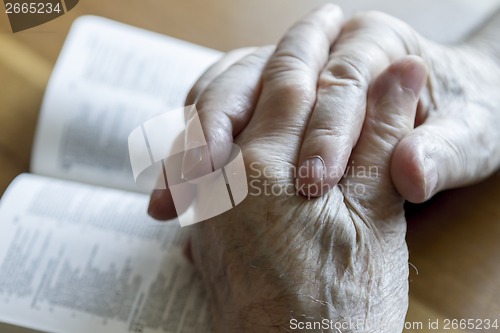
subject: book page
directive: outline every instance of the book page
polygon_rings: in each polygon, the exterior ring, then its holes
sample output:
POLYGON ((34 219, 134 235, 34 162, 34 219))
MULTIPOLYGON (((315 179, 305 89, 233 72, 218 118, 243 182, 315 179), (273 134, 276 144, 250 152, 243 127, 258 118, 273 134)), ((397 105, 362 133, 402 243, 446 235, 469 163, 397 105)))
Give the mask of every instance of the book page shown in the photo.
POLYGON ((87 16, 75 21, 49 82, 42 107, 32 158, 32 173, 128 190, 138 191, 131 170, 127 143, 128 135, 139 125, 155 116, 184 106, 184 100, 191 87, 202 73, 221 56, 220 52, 102 18, 87 16))
POLYGON ((208 305, 203 289, 194 268, 182 255, 187 229, 180 229, 178 224, 155 222, 145 214, 148 198, 144 195, 25 174, 18 177, 11 185, 2 199, 0 209, 0 322, 50 333, 111 333, 118 332, 168 333, 210 332, 208 305))

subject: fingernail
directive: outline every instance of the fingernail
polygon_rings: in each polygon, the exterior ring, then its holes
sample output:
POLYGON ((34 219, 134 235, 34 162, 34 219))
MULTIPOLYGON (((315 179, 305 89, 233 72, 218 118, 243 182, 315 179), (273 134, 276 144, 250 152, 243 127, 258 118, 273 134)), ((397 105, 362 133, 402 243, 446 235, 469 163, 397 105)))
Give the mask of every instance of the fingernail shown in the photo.
POLYGON ((313 156, 304 161, 299 168, 298 178, 300 179, 302 183, 312 185, 321 182, 324 178, 326 170, 324 160, 319 156, 313 156))
POLYGON ((202 151, 202 147, 198 147, 187 150, 184 155, 182 165, 182 178, 185 180, 191 180, 196 178, 200 176, 198 170, 202 163, 203 158, 202 151))
POLYGON ((148 209, 148 213, 151 217, 155 217, 158 216, 158 210, 162 200, 162 194, 164 190, 160 190, 158 189, 153 191, 151 195, 148 209))
POLYGON ((426 156, 425 158, 424 156, 424 172, 425 192, 425 196, 426 200, 430 198, 434 193, 435 192, 438 180, 438 176, 436 166, 433 160, 430 158, 426 156))

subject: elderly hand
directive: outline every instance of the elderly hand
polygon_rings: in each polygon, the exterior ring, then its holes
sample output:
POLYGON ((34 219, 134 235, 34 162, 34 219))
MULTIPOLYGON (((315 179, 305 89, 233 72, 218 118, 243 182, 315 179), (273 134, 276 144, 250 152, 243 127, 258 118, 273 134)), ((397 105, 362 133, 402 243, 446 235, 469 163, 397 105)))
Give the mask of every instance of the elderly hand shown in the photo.
POLYGON ((366 118, 363 131, 350 159, 360 172, 344 177, 336 188, 323 197, 310 200, 294 193, 294 167, 302 138, 300 125, 294 125, 293 118, 301 115, 300 103, 294 108, 289 108, 281 96, 291 94, 289 87, 282 87, 264 99, 255 112, 260 122, 251 122, 238 138, 237 143, 241 146, 253 185, 250 194, 242 204, 224 214, 195 226, 191 237, 191 254, 213 301, 212 308, 216 332, 282 332, 289 329, 314 327, 316 331, 320 331, 316 323, 322 323, 322 330, 335 332, 338 326, 342 332, 402 332, 408 301, 408 254, 405 241, 406 225, 403 208, 403 199, 393 186, 390 175, 391 156, 400 139, 413 128, 420 86, 425 83, 425 65, 415 58, 406 58, 390 66, 374 83, 369 93, 366 118), (280 125, 282 117, 290 120, 285 128, 280 125), (263 189, 272 187, 272 192, 266 195, 263 189))
MULTIPOLYGON (((301 28, 290 31, 286 38, 296 44, 288 43, 288 49, 279 48, 273 57, 281 60, 267 63, 273 48, 245 49, 232 52, 207 72, 197 83, 188 98, 188 104, 196 103, 216 168, 225 164, 231 150, 232 141, 248 124, 262 97, 277 86, 293 88, 300 94, 282 94, 283 98, 309 106, 312 111, 304 109, 298 125, 306 124, 297 165, 308 170, 298 177, 297 187, 305 195, 318 196, 327 192, 336 185, 343 175, 350 172, 349 158, 358 141, 365 115, 367 90, 376 76, 393 61, 407 55, 417 55, 424 59, 429 69, 429 77, 419 102, 415 126, 398 145, 394 153, 392 175, 395 186, 405 199, 416 203, 425 201, 441 190, 477 182, 493 173, 500 165, 500 94, 500 65, 493 52, 483 45, 481 37, 456 46, 439 45, 420 36, 408 25, 393 17, 377 12, 361 13, 346 22, 339 33, 339 17, 335 18, 336 23, 313 40, 307 40, 303 31, 315 30, 315 22, 301 21, 301 28), (290 64, 296 65, 294 72, 285 76, 279 73, 290 64), (272 73, 274 80, 268 80, 272 73)), ((175 215, 166 203, 171 199, 159 190, 153 197, 158 204, 152 209, 153 216, 167 218, 175 215)), ((276 119, 271 126, 288 128, 288 119, 276 119)), ((196 173, 196 167, 191 167, 186 171, 196 173)), ((328 11, 333 7, 329 5, 321 10, 328 11)), ((185 165, 192 166, 192 162, 187 159, 185 165)))
MULTIPOLYGON (((390 175, 392 154, 399 141, 413 128, 419 93, 426 82, 426 67, 420 58, 407 57, 392 64, 374 81, 368 94, 363 130, 350 156, 350 162, 359 172, 345 175, 338 186, 324 196, 312 200, 295 193, 295 169, 301 145, 307 134, 306 129, 315 94, 317 80, 327 56, 325 50, 337 36, 341 21, 338 7, 328 6, 307 16, 288 32, 268 62, 263 74, 262 91, 252 119, 240 131, 236 143, 241 147, 252 187, 249 195, 242 204, 220 216, 192 227, 191 254, 211 295, 214 324, 217 332, 278 332, 309 327, 321 321, 324 330, 336 331, 335 325, 341 325, 341 332, 401 332, 407 308, 408 294, 408 255, 405 239, 406 225, 403 208, 403 199, 394 188, 390 175), (266 196, 264 190, 271 187, 274 191, 266 196)), ((262 67, 267 56, 250 56, 246 61, 262 67)), ((243 89, 254 82, 238 81, 243 89)))

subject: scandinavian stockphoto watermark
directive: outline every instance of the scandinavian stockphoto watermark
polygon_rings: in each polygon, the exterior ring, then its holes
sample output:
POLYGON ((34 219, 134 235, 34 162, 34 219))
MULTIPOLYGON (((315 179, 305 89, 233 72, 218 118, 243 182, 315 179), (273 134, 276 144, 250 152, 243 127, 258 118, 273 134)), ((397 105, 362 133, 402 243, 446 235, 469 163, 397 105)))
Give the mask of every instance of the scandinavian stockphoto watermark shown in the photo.
POLYGON ((74 8, 79 2, 79 0, 15 0, 4 0, 5 9, 5 13, 8 17, 12 30, 15 33, 35 27, 53 20, 65 14, 74 8))
MULTIPOLYGON (((245 165, 241 149, 234 143, 228 161, 215 161, 208 147, 196 107, 192 105, 165 113, 147 121, 132 131, 128 139, 129 156, 134 178, 138 187, 146 191, 161 189, 170 191, 181 226, 185 226, 200 222, 224 213, 241 203, 248 196, 296 196, 308 193, 309 198, 318 196, 331 190, 330 186, 322 182, 305 186, 298 183, 298 178, 319 176, 310 173, 309 168, 296 168, 285 163, 273 165, 254 161, 248 164, 248 171, 245 165), (216 164, 223 167, 216 168, 216 164)), ((337 169, 325 170, 324 174, 331 178, 342 179, 336 187, 346 195, 361 196, 365 194, 365 187, 361 179, 378 178, 378 167, 357 166, 352 160, 342 173, 337 169)))

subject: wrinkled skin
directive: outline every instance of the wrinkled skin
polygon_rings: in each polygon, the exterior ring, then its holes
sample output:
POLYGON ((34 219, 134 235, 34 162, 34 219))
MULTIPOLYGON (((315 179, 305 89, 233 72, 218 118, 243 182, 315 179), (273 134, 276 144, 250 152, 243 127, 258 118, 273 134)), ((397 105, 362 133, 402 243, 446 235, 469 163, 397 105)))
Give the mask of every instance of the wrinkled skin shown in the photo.
MULTIPOLYGON (((320 198, 309 199, 299 194, 259 195, 255 188, 265 189, 262 184, 266 181, 285 192, 295 188, 293 172, 287 173, 282 170, 293 170, 298 154, 302 130, 295 125, 289 128, 280 128, 280 133, 262 132, 259 127, 250 126, 242 132, 236 142, 241 146, 247 167, 248 179, 256 181, 249 195, 242 204, 222 215, 197 225, 192 229, 191 248, 192 257, 211 295, 215 332, 283 332, 290 328, 290 320, 295 319, 305 322, 320 321, 324 318, 338 322, 353 322, 341 332, 402 332, 408 301, 408 253, 405 241, 406 224, 403 208, 403 199, 393 186, 390 175, 391 154, 398 142, 413 126, 418 98, 419 86, 424 86, 426 66, 416 58, 407 58, 393 64, 377 81, 371 89, 368 105, 368 113, 362 136, 350 159, 361 170, 377 170, 368 174, 357 173, 343 178, 339 186, 320 198)), ((263 108, 281 108, 281 99, 271 98, 262 103, 263 108)), ((300 91, 284 90, 283 94, 300 95, 300 91)))
MULTIPOLYGON (((276 50, 274 46, 240 49, 230 52, 203 75, 191 90, 186 103, 196 104, 215 167, 220 168, 227 162, 233 140, 249 123, 263 94, 280 85, 301 85, 306 99, 315 101, 295 121, 303 123, 305 132, 296 166, 298 167, 312 156, 321 156, 327 169, 331 170, 323 180, 325 187, 317 195, 325 194, 341 179, 360 134, 366 110, 366 99, 368 88, 376 76, 393 61, 407 55, 415 55, 424 59, 429 70, 429 76, 420 100, 414 129, 405 135, 394 153, 393 181, 398 190, 406 200, 416 203, 424 202, 440 191, 476 183, 492 174, 500 167, 500 77, 500 12, 483 29, 460 44, 448 46, 435 43, 421 36, 405 23, 391 16, 378 12, 362 12, 346 22, 342 21, 341 11, 337 8, 337 14, 316 33, 306 33, 291 29, 281 43, 287 42, 287 47, 276 50), (287 67, 297 73, 293 78, 289 75, 273 79, 273 69, 287 67)), ((169 191, 155 191, 151 198, 150 214, 157 219, 168 219, 176 216, 169 191)), ((316 179, 299 179, 300 186, 315 183, 316 179)), ((302 19, 299 24, 306 26, 315 26, 302 19)), ((324 13, 333 6, 329 5, 321 9, 324 13)), ((307 192, 307 185, 302 192, 306 195, 315 195, 307 192)))

